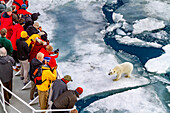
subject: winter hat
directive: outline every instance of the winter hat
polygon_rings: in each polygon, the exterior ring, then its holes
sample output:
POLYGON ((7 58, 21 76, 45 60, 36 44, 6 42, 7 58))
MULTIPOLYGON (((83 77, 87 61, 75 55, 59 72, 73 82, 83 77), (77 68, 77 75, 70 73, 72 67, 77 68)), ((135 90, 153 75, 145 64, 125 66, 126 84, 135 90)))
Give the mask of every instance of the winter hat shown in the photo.
POLYGON ((49 62, 51 58, 49 57, 44 57, 44 61, 45 59, 48 63, 49 62))
POLYGON ((49 66, 51 67, 55 67, 57 64, 56 65, 56 60, 53 58, 51 58, 49 62, 49 66))
POLYGON ((32 20, 35 21, 39 18, 37 17, 41 15, 40 14, 39 12, 37 13, 33 13, 31 16, 32 20))
POLYGON ((21 6, 21 10, 22 9, 26 10, 27 5, 26 4, 22 4, 21 6))
POLYGON ((1 35, 5 35, 7 33, 7 29, 6 28, 2 28, 4 29, 1 29, 1 35))
POLYGON ((80 87, 76 87, 78 88, 75 90, 77 94, 81 95, 83 91, 84 90, 80 87))
POLYGON ((27 38, 28 36, 27 32, 26 31, 22 31, 21 34, 21 38, 27 38))
POLYGON ((64 80, 72 81, 74 80, 72 80, 70 75, 65 75, 64 78, 64 80))
POLYGON ((11 11, 12 13, 12 7, 8 7, 6 10, 6 12, 10 12, 11 11))
POLYGON ((37 29, 39 28, 39 24, 40 23, 36 22, 32 25, 37 29))

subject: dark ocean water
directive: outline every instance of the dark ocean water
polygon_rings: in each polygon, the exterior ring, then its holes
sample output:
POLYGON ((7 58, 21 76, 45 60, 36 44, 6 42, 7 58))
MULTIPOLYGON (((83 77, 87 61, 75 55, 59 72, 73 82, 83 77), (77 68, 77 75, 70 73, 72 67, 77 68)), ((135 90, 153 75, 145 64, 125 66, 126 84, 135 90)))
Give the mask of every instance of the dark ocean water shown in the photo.
MULTIPOLYGON (((122 44, 116 41, 113 34, 116 32, 114 30, 111 35, 111 33, 107 33, 104 38, 105 43, 110 46, 115 50, 118 52, 119 50, 123 50, 123 51, 128 53, 129 54, 137 56, 143 65, 150 59, 155 58, 161 56, 164 52, 165 51, 161 48, 149 47, 143 47, 131 45, 122 44)), ((111 12, 107 9, 112 9, 114 12, 122 6, 123 6, 125 2, 121 1, 123 0, 118 0, 117 4, 105 4, 102 9, 104 14, 105 14, 105 17, 110 24, 114 23, 112 19, 112 12, 111 12)), ((168 40, 156 39, 150 35, 152 34, 150 33, 157 32, 156 31, 152 31, 152 32, 142 33, 137 35, 133 35, 132 33, 131 37, 136 37, 144 41, 151 42, 156 42, 160 44, 165 45, 169 43, 170 43, 168 38, 168 40)), ((169 27, 167 26, 163 29, 168 32, 169 31, 169 27)), ((160 31, 161 30, 157 30, 158 33, 158 31, 160 31)), ((138 19, 141 18, 140 16, 138 19)), ((125 31, 124 31, 125 33, 127 32, 125 31)))

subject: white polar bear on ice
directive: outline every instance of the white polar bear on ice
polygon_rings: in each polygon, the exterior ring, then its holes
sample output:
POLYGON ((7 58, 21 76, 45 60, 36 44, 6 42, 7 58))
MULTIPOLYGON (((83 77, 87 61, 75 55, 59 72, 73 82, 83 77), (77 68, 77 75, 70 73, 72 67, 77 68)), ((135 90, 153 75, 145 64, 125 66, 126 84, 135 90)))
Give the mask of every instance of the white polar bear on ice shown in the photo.
POLYGON ((117 74, 117 75, 116 79, 112 79, 115 81, 119 80, 121 76, 123 73, 127 75, 124 77, 130 77, 131 73, 133 70, 133 64, 129 62, 125 62, 125 63, 120 64, 116 66, 112 69, 108 75, 110 75, 117 74))

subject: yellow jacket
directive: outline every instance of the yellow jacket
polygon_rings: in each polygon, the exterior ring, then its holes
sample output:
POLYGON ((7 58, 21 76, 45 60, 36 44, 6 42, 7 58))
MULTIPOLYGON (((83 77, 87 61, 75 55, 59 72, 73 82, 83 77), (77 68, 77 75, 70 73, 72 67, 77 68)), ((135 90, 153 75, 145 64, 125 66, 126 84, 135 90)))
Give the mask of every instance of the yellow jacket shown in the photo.
MULTIPOLYGON (((28 39, 25 41, 28 45, 29 48, 31 41, 31 38, 35 43, 36 40, 34 39, 38 38, 36 37, 41 38, 38 34, 34 34, 30 36, 29 39, 28 39)), ((32 45, 32 49, 34 46, 35 45, 32 45)))
POLYGON ((52 81, 55 81, 57 77, 56 69, 54 69, 53 73, 51 72, 49 67, 42 67, 43 71, 42 72, 42 81, 44 81, 44 82, 40 85, 36 85, 37 89, 41 91, 48 91, 50 89, 52 81), (47 80, 45 81, 43 80, 47 80))

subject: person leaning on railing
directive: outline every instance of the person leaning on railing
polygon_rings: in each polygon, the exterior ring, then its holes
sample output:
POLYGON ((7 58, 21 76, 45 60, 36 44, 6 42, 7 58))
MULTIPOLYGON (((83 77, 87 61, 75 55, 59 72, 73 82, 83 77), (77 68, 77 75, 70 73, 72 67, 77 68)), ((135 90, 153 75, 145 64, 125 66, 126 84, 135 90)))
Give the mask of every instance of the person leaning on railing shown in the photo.
MULTIPOLYGON (((77 102, 77 98, 82 94, 83 90, 81 87, 77 87, 79 88, 76 88, 76 90, 70 90, 66 91, 60 95, 57 99, 55 99, 53 104, 51 108, 52 109, 69 109, 73 108, 76 102, 77 102)), ((70 113, 67 111, 54 111, 56 112, 51 112, 54 113, 70 113)))
MULTIPOLYGON (((0 79, 5 87, 11 91, 12 91, 12 85, 13 71, 12 67, 14 63, 14 60, 11 56, 7 55, 7 52, 5 48, 3 47, 1 47, 0 50, 0 79)), ((5 100, 9 103, 9 98, 10 100, 12 95, 5 90, 4 91, 5 100)))
POLYGON ((48 94, 49 96, 48 91, 50 88, 53 80, 54 81, 55 81, 57 77, 56 69, 57 67, 56 60, 53 58, 52 58, 47 65, 43 65, 42 68, 42 81, 43 83, 39 85, 36 85, 37 89, 38 89, 39 101, 41 110, 46 110, 48 107, 48 94))

